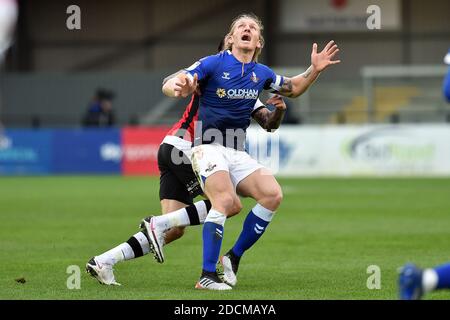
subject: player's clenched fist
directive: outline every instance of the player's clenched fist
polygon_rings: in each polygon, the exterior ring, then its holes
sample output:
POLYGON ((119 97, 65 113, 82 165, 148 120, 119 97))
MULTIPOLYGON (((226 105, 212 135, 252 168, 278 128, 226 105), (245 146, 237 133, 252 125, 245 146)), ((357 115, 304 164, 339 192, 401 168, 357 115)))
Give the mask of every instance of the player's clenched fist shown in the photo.
POLYGON ((274 95, 266 101, 266 105, 272 105, 276 107, 277 109, 284 110, 286 109, 286 105, 283 99, 280 95, 274 95))
POLYGON ((197 88, 198 81, 198 77, 196 73, 191 81, 185 73, 181 73, 176 76, 176 80, 174 84, 174 87, 175 97, 182 97, 184 98, 188 96, 194 92, 197 88))

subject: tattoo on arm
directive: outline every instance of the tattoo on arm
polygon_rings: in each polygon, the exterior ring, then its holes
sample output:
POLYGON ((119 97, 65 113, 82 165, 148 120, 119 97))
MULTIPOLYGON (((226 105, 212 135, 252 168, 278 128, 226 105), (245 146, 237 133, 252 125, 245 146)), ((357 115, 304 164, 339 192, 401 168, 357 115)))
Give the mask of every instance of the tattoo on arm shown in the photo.
POLYGON ((279 91, 279 93, 283 95, 283 96, 290 97, 292 94, 293 87, 292 82, 293 81, 289 78, 285 77, 283 80, 283 82, 279 91))
POLYGON ((279 128, 280 125, 285 113, 285 110, 282 110, 277 108, 273 111, 268 111, 270 110, 265 107, 263 107, 256 111, 253 115, 253 117, 258 123, 262 128, 268 131, 273 130, 279 128))
POLYGON ((319 74, 314 72, 314 69, 311 65, 306 71, 292 78, 284 77, 283 82, 279 91, 280 94, 287 97, 293 98, 297 97, 305 92, 311 84, 315 81, 319 74))
POLYGON ((313 69, 311 65, 305 72, 301 74, 304 78, 308 78, 312 72, 312 68, 313 69))
POLYGON ((285 78, 282 85, 282 90, 285 90, 289 92, 292 91, 292 80, 289 78, 285 78))
POLYGON ((255 120, 262 128, 266 129, 266 126, 268 118, 270 112, 267 108, 263 107, 262 107, 252 114, 252 116, 255 120))

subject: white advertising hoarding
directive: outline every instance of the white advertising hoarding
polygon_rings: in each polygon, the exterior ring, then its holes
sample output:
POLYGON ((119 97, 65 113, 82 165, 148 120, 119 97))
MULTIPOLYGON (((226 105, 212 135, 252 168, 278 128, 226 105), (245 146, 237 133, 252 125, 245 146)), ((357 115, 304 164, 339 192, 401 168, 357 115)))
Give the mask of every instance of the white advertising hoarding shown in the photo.
POLYGON ((249 145, 256 144, 267 146, 258 155, 258 160, 273 170, 277 175, 284 176, 431 176, 450 175, 450 125, 368 125, 366 126, 283 126, 275 133, 269 134, 258 128, 252 126, 248 131, 249 145))

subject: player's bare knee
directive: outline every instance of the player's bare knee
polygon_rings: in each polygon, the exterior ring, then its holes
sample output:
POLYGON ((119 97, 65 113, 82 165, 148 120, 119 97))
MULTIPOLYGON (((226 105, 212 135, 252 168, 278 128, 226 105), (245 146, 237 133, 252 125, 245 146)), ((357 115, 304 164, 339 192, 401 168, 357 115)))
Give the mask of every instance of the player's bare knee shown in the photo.
POLYGON ((232 211, 230 215, 228 215, 229 217, 232 216, 236 215, 242 210, 243 206, 239 198, 237 197, 235 197, 234 200, 232 211))
POLYGON ((278 209, 278 207, 279 207, 283 199, 283 194, 281 190, 282 189, 279 189, 274 196, 274 203, 278 209))
POLYGON ((265 201, 268 209, 275 211, 280 205, 283 199, 283 195, 280 187, 275 189, 273 189, 266 197, 265 201))
POLYGON ((213 203, 213 208, 221 212, 227 216, 229 216, 233 215, 235 202, 234 199, 233 195, 232 195, 228 193, 223 193, 219 195, 218 195, 213 203))

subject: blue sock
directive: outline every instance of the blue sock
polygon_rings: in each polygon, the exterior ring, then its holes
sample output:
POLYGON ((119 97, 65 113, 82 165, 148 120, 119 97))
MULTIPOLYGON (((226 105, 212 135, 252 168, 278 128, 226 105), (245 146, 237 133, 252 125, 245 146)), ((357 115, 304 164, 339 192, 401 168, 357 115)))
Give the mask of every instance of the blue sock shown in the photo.
POLYGON ((439 289, 450 288, 450 263, 434 268, 438 276, 438 281, 436 289, 439 289))
POLYGON ((249 212, 246 218, 243 225, 243 229, 237 241, 232 249, 233 252, 236 256, 241 257, 245 251, 255 244, 257 240, 261 237, 272 218, 274 213, 258 204, 249 212))
POLYGON ((203 227, 203 270, 210 272, 216 272, 216 265, 219 257, 223 236, 224 224, 226 219, 225 215, 213 209, 211 209, 208 214, 203 227))

